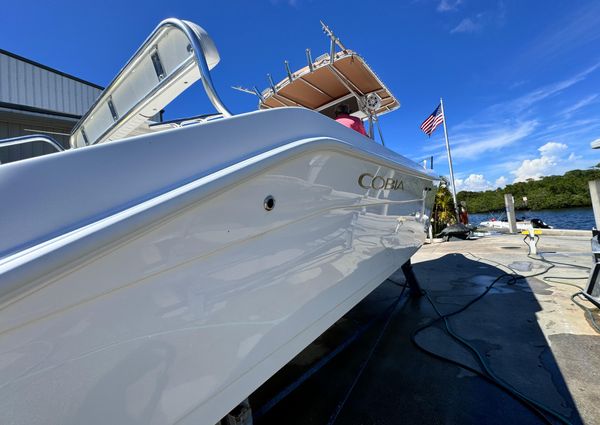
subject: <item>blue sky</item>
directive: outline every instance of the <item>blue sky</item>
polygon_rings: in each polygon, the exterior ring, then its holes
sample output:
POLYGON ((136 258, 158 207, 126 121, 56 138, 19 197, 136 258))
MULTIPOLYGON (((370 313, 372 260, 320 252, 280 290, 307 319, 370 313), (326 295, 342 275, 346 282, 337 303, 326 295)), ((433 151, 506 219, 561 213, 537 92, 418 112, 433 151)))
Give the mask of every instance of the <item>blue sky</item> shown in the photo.
MULTIPOLYGON (((324 20, 348 47, 362 55, 401 102, 403 107, 381 119, 387 146, 416 161, 434 154, 436 169, 441 175, 448 173, 441 127, 429 140, 418 127, 443 96, 459 189, 483 190, 520 180, 592 166, 600 161, 600 153, 591 150, 588 143, 600 137, 600 1, 445 0, 377 1, 366 2, 293 0, 132 2, 108 0, 91 4, 79 1, 7 2, 0 18, 0 47, 99 84, 106 86, 160 20, 172 16, 192 20, 205 28, 214 39, 221 55, 221 62, 213 71, 214 81, 226 104, 236 113, 256 109, 256 98, 230 89, 234 85, 267 87, 266 73, 272 73, 277 81, 285 76, 283 61, 289 60, 293 69, 305 64, 304 48, 311 48, 314 58, 328 49, 327 41, 320 29, 319 20, 324 20)), ((167 109, 167 117, 187 116, 211 111, 200 86, 194 86, 167 109)))

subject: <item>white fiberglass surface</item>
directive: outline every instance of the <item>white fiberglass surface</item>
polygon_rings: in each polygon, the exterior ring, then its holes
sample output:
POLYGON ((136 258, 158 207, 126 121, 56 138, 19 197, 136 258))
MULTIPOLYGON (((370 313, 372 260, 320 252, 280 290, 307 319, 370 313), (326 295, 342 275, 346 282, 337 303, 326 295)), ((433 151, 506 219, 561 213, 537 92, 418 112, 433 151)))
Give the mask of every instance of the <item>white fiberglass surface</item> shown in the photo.
POLYGON ((196 125, 60 153, 2 165, 0 169, 0 191, 4 203, 12 207, 3 211, 3 218, 0 222, 0 261, 14 253, 94 222, 204 176, 273 149, 316 137, 334 139, 347 146, 388 160, 415 174, 422 174, 424 178, 434 179, 415 164, 375 143, 371 140, 315 112, 298 108, 280 108, 273 110, 249 113, 200 125, 196 125))
POLYGON ((0 307, 0 408, 9 424, 145 423, 160 424, 177 422, 214 423, 320 333, 371 289, 367 282, 393 273, 421 244, 431 199, 423 197, 432 182, 403 174, 396 170, 334 151, 322 151, 303 155, 245 180, 152 226, 108 251, 100 251, 92 258, 42 278, 36 289, 0 307), (359 187, 357 178, 364 173, 403 181, 403 190, 375 190, 359 187), (262 202, 269 194, 276 199, 275 209, 266 212, 262 202))

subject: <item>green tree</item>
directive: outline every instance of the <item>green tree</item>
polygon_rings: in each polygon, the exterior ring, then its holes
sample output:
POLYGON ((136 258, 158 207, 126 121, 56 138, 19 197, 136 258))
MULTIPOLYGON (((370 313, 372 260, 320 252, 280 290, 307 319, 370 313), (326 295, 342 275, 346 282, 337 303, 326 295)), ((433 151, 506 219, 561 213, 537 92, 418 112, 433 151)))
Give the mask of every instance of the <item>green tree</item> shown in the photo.
POLYGON ((434 204, 432 216, 433 235, 437 234, 450 224, 456 223, 455 208, 452 195, 445 180, 442 180, 436 194, 434 204))
POLYGON ((457 195, 458 202, 465 201, 468 209, 471 213, 498 211, 504 209, 504 194, 510 194, 514 196, 517 209, 524 207, 523 197, 527 197, 527 207, 534 210, 592 206, 587 181, 600 179, 600 169, 599 164, 587 170, 571 170, 560 176, 548 176, 537 180, 529 179, 525 182, 520 182, 509 184, 503 189, 490 190, 481 192, 460 191, 457 195))

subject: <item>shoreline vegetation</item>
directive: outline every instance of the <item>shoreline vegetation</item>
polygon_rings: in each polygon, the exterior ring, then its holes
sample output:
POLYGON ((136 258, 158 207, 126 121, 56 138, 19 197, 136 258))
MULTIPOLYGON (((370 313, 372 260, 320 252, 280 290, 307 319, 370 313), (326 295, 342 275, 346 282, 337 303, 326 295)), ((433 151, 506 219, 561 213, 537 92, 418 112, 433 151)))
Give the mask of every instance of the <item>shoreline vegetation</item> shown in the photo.
POLYGON ((549 176, 536 180, 530 179, 526 181, 507 185, 502 189, 490 190, 478 192, 468 191, 461 191, 456 194, 458 202, 465 201, 467 210, 471 213, 483 213, 504 210, 504 194, 513 194, 516 209, 529 209, 533 210, 571 208, 576 207, 591 207, 591 200, 588 185, 588 181, 600 179, 600 163, 593 168, 586 170, 571 170, 560 176, 549 176), (527 202, 523 201, 523 197, 527 197, 527 202))

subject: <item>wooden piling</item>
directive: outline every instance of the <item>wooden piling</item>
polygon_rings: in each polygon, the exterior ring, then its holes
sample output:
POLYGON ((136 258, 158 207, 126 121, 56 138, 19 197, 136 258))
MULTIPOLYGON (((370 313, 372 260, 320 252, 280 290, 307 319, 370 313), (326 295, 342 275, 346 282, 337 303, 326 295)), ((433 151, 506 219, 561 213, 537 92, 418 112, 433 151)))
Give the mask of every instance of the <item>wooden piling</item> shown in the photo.
POLYGON ((505 202, 506 212, 509 228, 509 233, 516 233, 517 229, 515 213, 514 204, 514 199, 512 194, 504 194, 505 202))
POLYGON ((591 198, 594 215, 595 221, 595 225, 596 229, 600 229, 600 180, 594 180, 588 182, 591 198))

